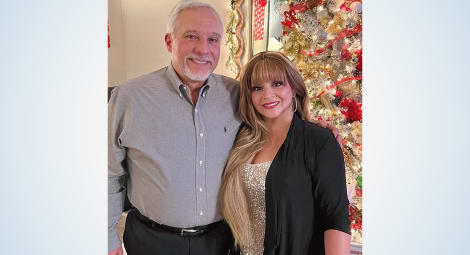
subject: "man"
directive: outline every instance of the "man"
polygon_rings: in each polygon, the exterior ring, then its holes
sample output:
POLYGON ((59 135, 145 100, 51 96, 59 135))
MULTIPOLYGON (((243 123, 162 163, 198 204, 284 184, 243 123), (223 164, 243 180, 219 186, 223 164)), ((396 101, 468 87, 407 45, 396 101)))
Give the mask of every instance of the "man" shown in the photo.
POLYGON ((240 123, 237 117, 238 86, 235 80, 212 73, 218 64, 220 52, 220 43, 223 33, 223 25, 217 13, 210 5, 198 2, 181 1, 177 4, 170 14, 165 43, 171 55, 171 65, 123 84, 114 90, 109 103, 109 214, 109 254, 122 254, 121 245, 116 232, 116 225, 122 212, 122 204, 126 191, 122 187, 121 178, 127 174, 127 196, 134 207, 127 216, 124 238, 124 244, 129 255, 138 254, 226 254, 233 243, 229 228, 222 220, 217 200, 222 172, 240 123))
POLYGON ((122 213, 123 201, 126 193, 133 206, 127 217, 124 235, 124 244, 129 255, 162 254, 197 254, 212 255, 227 254, 233 245, 233 239, 227 225, 223 222, 217 200, 223 169, 240 124, 237 114, 239 92, 237 82, 233 79, 212 73, 218 64, 223 27, 221 20, 216 11, 208 4, 191 1, 179 1, 170 13, 165 42, 171 57, 171 65, 128 82, 114 89, 109 104, 108 136, 109 208, 109 254, 122 254, 122 248, 115 228, 122 213), (121 183, 124 175, 128 176, 127 184, 121 183))

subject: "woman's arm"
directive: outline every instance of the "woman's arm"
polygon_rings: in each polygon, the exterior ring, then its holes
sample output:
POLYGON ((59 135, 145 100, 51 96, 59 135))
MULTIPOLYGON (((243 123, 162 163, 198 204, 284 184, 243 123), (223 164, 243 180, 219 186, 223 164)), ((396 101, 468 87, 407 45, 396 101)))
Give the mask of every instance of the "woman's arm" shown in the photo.
POLYGON ((324 231, 324 246, 326 255, 349 255, 350 251, 350 238, 349 201, 347 197, 346 183, 344 161, 341 148, 330 132, 319 137, 317 148, 316 161, 313 166, 315 167, 312 176, 313 190, 316 206, 320 212, 314 216, 319 218, 321 227, 324 231))
POLYGON ((331 229, 324 232, 325 255, 349 255, 350 249, 350 242, 351 236, 348 234, 341 231, 331 229))

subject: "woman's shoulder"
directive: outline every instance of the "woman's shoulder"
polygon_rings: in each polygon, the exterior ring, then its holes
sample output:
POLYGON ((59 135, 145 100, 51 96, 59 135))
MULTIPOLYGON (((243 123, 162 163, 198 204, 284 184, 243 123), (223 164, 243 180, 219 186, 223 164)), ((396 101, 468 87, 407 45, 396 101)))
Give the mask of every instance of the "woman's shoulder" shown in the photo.
POLYGON ((312 122, 306 120, 302 120, 299 118, 296 122, 296 140, 305 146, 305 150, 310 151, 318 152, 326 147, 332 146, 336 146, 337 142, 332 132, 328 129, 320 126, 312 122))
POLYGON ((331 138, 335 139, 333 134, 328 128, 324 128, 310 121, 306 120, 300 120, 302 124, 304 130, 303 134, 307 137, 305 138, 313 139, 319 141, 325 141, 331 138))

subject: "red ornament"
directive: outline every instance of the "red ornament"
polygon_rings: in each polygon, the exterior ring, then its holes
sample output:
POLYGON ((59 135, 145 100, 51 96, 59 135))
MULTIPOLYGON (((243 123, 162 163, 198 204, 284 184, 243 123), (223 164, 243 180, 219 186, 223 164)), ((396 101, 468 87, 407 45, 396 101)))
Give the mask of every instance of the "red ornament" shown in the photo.
POLYGON ((335 98, 336 97, 340 98, 342 95, 343 94, 341 90, 337 90, 335 94, 335 98))
POLYGON ((294 6, 292 2, 291 2, 289 7, 290 7, 289 11, 284 11, 284 14, 285 20, 281 22, 282 25, 291 29, 292 29, 292 23, 299 25, 298 21, 295 16, 296 12, 294 8, 294 6))
POLYGON ((355 190, 356 196, 361 197, 362 197, 362 189, 358 188, 355 188, 355 190))
POLYGON ((351 228, 357 230, 362 230, 362 210, 359 210, 356 206, 352 205, 349 206, 349 211, 350 217, 349 217, 351 225, 351 228))
POLYGON ((356 69, 360 71, 362 71, 362 49, 359 50, 353 53, 357 54, 356 55, 358 59, 358 61, 356 65, 356 69))
POLYGON ((340 10, 344 10, 349 12, 352 10, 346 6, 346 2, 344 3, 340 6, 340 10))
POLYGON ((349 45, 345 44, 342 49, 341 53, 341 57, 340 59, 341 61, 346 60, 348 60, 352 58, 352 56, 348 49, 349 47, 349 45))
POLYGON ((340 104, 341 107, 346 108, 346 110, 340 110, 343 115, 345 116, 347 121, 351 123, 351 122, 358 121, 362 121, 362 104, 352 100, 345 98, 340 104))
MULTIPOLYGON (((355 147, 362 151, 362 145, 358 143, 355 143, 355 147)), ((362 191, 361 191, 362 192, 362 191)), ((361 194, 362 194, 362 193, 361 194)))

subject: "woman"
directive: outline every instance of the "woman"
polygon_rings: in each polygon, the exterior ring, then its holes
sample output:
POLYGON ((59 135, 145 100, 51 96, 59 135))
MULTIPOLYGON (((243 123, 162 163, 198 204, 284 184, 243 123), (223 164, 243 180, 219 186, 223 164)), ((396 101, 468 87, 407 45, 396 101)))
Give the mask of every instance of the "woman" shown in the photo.
POLYGON ((330 131, 308 122, 308 97, 304 81, 295 67, 282 53, 272 52, 263 52, 253 57, 244 68, 240 80, 240 115, 243 122, 229 157, 223 176, 220 196, 222 211, 227 222, 231 228, 235 239, 235 244, 239 246, 242 254, 349 254, 350 230, 343 156, 339 145, 330 131))

